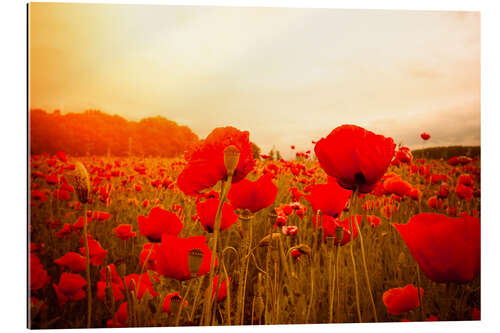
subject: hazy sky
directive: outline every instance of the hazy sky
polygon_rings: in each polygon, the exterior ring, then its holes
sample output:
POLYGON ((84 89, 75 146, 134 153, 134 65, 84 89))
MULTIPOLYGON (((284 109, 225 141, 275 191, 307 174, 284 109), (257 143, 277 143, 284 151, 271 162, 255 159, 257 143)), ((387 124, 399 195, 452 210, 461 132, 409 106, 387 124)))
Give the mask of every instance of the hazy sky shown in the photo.
POLYGON ((221 7, 201 7, 82 4, 35 4, 30 4, 30 107, 67 112, 79 112, 91 108, 137 120, 144 117, 160 115, 189 127, 202 139, 215 127, 231 125, 250 132, 250 138, 267 153, 273 145, 287 157, 291 157, 290 145, 296 145, 299 150, 313 149, 311 141, 324 137, 336 126, 346 123, 358 124, 413 148, 421 147, 420 132, 427 131, 433 138, 425 145, 480 144, 480 15, 476 12, 445 12, 221 7))

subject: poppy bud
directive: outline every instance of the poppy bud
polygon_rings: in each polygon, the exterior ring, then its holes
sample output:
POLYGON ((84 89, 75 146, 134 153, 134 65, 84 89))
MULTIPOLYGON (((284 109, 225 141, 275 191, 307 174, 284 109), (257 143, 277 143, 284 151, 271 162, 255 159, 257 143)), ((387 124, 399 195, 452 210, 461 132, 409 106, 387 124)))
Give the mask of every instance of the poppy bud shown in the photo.
POLYGON ((254 319, 259 320, 260 320, 261 317, 263 313, 265 305, 264 306, 264 302, 262 296, 258 296, 254 298, 255 311, 255 315, 254 319))
POLYGON ((311 253, 312 251, 310 247, 308 245, 304 244, 300 244, 296 247, 302 254, 306 254, 307 255, 311 253))
POLYGON ((343 228, 340 226, 336 226, 335 231, 335 238, 340 241, 344 238, 343 237, 344 228, 343 228))
POLYGON ((202 251, 197 248, 195 248, 189 252, 188 263, 189 269, 191 273, 193 276, 197 274, 201 266, 204 255, 202 251))
POLYGON ((273 233, 271 234, 266 236, 259 241, 258 246, 261 247, 268 246, 274 240, 280 238, 281 234, 282 233, 273 233))
POLYGON ((85 167, 80 161, 75 164, 75 169, 72 174, 68 176, 70 182, 73 187, 74 188, 80 202, 83 203, 87 203, 89 198, 90 185, 89 176, 87 171, 85 167))
POLYGON ((227 147, 224 150, 224 162, 228 175, 232 176, 238 164, 239 160, 240 152, 236 146, 232 145, 227 147))

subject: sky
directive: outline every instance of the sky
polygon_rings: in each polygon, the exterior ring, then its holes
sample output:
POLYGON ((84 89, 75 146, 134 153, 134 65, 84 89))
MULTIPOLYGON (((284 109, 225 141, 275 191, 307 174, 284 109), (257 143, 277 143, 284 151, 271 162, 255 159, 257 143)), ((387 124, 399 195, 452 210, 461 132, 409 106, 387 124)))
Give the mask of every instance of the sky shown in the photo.
POLYGON ((32 3, 29 8, 30 108, 58 109, 65 113, 96 109, 133 120, 160 115, 189 127, 202 139, 216 127, 231 126, 250 132, 250 139, 266 153, 274 146, 288 159, 294 155, 289 145, 295 145, 299 151, 314 150, 311 141, 326 137, 334 128, 343 124, 356 124, 376 133, 392 137, 395 142, 415 149, 423 146, 419 134, 425 130, 432 136, 425 146, 452 145, 480 145, 480 14, 476 12, 360 10, 332 9, 170 6, 166 5, 128 5, 32 3))

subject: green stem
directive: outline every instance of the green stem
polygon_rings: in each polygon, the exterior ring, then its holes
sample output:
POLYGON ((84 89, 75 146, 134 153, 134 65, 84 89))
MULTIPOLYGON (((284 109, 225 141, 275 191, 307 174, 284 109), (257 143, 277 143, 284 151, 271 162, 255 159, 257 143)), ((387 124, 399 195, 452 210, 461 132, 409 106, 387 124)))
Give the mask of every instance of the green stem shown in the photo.
POLYGON ((353 275, 355 288, 355 292, 356 306, 358 318, 358 319, 361 324, 362 321, 360 309, 359 297, 359 293, 357 277, 356 264, 354 255, 353 250, 353 241, 354 239, 353 234, 352 217, 352 213, 349 219, 351 238, 349 246, 350 250, 351 259, 353 267, 353 275))
POLYGON ((214 229, 212 243, 212 252, 210 265, 209 282, 208 292, 205 298, 205 325, 209 326, 211 321, 212 315, 212 301, 213 282, 215 266, 215 259, 217 248, 217 243, 221 222, 222 214, 222 210, 223 204, 226 198, 227 193, 226 186, 228 183, 230 187, 232 180, 232 175, 233 174, 229 175, 226 183, 221 184, 221 188, 220 201, 215 220, 214 225, 214 229))
POLYGON ((91 281, 90 276, 90 259, 88 241, 87 229, 88 229, 87 225, 88 221, 87 216, 87 202, 84 205, 84 219, 83 234, 85 246, 86 260, 86 269, 87 287, 88 311, 87 324, 87 328, 91 328, 92 298, 91 281))

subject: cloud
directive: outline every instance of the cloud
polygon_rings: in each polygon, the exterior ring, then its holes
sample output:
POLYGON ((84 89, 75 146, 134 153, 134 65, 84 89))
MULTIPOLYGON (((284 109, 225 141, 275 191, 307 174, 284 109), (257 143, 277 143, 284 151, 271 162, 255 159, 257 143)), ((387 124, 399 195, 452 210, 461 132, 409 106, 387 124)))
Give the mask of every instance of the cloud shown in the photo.
POLYGON ((480 145, 480 129, 481 125, 480 104, 478 100, 475 101, 458 105, 448 108, 414 114, 402 115, 398 115, 393 117, 375 120, 367 124, 367 128, 377 133, 392 137, 396 143, 400 143, 414 149, 422 147, 423 142, 420 137, 420 133, 425 131, 431 135, 431 139, 425 145, 430 146, 465 145, 480 145))

